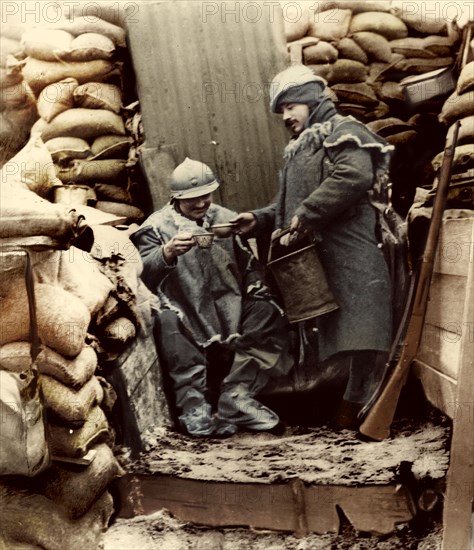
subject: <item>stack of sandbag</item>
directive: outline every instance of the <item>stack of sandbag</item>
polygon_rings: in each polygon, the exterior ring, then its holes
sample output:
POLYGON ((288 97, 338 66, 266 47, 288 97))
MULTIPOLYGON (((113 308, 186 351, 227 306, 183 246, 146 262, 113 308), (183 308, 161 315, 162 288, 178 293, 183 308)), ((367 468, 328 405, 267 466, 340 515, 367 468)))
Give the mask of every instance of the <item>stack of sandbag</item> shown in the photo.
POLYGON ((23 33, 21 41, 27 57, 23 71, 24 76, 37 97, 39 120, 35 126, 41 133, 43 139, 55 162, 58 177, 64 185, 76 185, 89 187, 91 192, 88 196, 89 204, 100 210, 120 217, 127 223, 141 221, 145 215, 137 205, 127 167, 128 154, 132 140, 127 134, 124 122, 122 98, 122 75, 120 57, 121 48, 126 45, 124 29, 102 19, 78 16, 73 19, 42 27, 36 27, 23 33))
POLYGON ((37 117, 36 102, 34 94, 22 75, 23 52, 19 36, 19 28, 1 24, 0 30, 0 167, 18 151, 28 138, 30 130, 37 117))
POLYGON ((420 75, 452 65, 459 33, 435 12, 423 9, 407 9, 403 2, 392 0, 363 1, 357 0, 336 0, 330 3, 292 2, 292 13, 288 13, 287 3, 282 1, 287 41, 303 41, 303 62, 317 74, 325 78, 337 96, 339 110, 367 122, 385 118, 389 119, 382 125, 383 132, 390 142, 399 129, 407 139, 410 128, 402 125, 398 115, 406 100, 401 80, 412 75, 420 75), (313 38, 317 43, 308 42, 309 37, 313 38))
MULTIPOLYGON (((449 98, 444 102, 439 118, 440 122, 448 126, 447 141, 452 140, 455 125, 460 124, 457 139, 457 145, 454 152, 451 174, 450 188, 448 194, 448 206, 452 208, 474 209, 474 186, 473 182, 474 176, 474 61, 470 61, 464 65, 460 73, 455 89, 449 98)), ((434 157, 432 164, 435 171, 439 170, 442 162, 443 151, 434 157)), ((471 49, 471 60, 474 52, 471 49)))
MULTIPOLYGON (((86 255, 85 251, 73 245, 80 236, 81 222, 75 211, 63 205, 53 204, 42 197, 55 182, 54 169, 51 157, 41 141, 34 136, 24 149, 4 166, 1 173, 0 228, 0 242, 2 249, 0 298, 2 305, 0 340, 0 370, 15 373, 21 378, 31 372, 31 312, 34 306, 36 329, 41 345, 35 362, 46 421, 45 433, 51 462, 26 482, 16 478, 0 483, 2 498, 2 541, 7 548, 28 544, 32 547, 55 548, 76 548, 86 540, 91 548, 96 548, 113 510, 112 501, 107 489, 113 479, 123 472, 113 452, 114 436, 108 418, 115 396, 113 389, 99 374, 97 354, 88 342, 88 328, 114 288, 113 284, 86 255), (34 305, 29 301, 25 274, 26 252, 30 255, 33 275, 34 305), (47 517, 48 529, 39 528, 38 523, 40 517, 47 517), (67 527, 70 532, 62 540, 57 538, 67 527)), ((27 445, 40 445, 39 441, 27 440, 27 445)), ((18 474, 13 467, 4 474, 18 474)), ((25 416, 25 423, 33 420, 25 416)))

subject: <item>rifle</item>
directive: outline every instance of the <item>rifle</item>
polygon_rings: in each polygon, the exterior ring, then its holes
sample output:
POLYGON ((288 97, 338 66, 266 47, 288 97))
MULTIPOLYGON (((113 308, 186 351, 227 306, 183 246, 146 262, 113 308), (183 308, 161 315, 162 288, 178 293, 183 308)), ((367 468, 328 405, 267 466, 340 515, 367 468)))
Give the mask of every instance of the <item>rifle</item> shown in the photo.
POLYGON ((404 343, 400 357, 375 402, 367 414, 359 429, 362 434, 372 439, 381 441, 390 435, 390 427, 394 416, 401 391, 406 382, 412 361, 416 358, 422 334, 429 295, 429 291, 436 253, 443 214, 445 208, 450 181, 453 157, 457 142, 460 121, 457 121, 454 126, 451 142, 445 149, 443 159, 438 178, 438 187, 434 201, 432 213, 424 250, 419 268, 419 274, 404 343))

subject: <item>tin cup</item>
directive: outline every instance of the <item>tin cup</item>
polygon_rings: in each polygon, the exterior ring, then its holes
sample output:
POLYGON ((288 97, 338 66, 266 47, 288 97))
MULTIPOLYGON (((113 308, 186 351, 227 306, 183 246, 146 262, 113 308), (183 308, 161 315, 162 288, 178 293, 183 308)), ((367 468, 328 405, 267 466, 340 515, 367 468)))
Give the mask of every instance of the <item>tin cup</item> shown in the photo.
POLYGON ((193 239, 196 244, 199 248, 205 248, 203 249, 209 248, 211 247, 213 243, 214 235, 213 233, 201 233, 199 234, 195 234, 193 235, 193 239))
POLYGON ((226 222, 228 223, 225 223, 215 224, 211 226, 211 229, 215 236, 219 238, 227 238, 231 236, 235 227, 236 227, 236 223, 226 222))

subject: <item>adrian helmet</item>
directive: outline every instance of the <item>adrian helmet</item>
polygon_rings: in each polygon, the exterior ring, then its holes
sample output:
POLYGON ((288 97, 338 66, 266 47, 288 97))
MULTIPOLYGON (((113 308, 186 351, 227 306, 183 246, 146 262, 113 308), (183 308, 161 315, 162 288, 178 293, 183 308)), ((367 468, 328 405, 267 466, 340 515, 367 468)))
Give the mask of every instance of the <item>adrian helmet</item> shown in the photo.
POLYGON ((171 199, 181 199, 194 198, 212 193, 219 187, 219 184, 210 168, 204 163, 186 157, 186 158, 180 165, 176 167, 172 174, 170 184, 171 199))

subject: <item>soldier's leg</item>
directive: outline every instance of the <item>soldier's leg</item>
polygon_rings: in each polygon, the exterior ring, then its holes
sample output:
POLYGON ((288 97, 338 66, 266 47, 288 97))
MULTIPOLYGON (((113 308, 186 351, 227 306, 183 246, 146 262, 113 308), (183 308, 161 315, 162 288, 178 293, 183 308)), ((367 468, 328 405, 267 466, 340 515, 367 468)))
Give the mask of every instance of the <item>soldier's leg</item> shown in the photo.
POLYGON ((160 359, 167 370, 172 386, 176 406, 180 414, 178 418, 181 426, 189 435, 204 436, 212 434, 214 429, 211 407, 205 396, 207 387, 207 379, 206 375, 207 363, 204 351, 197 346, 182 324, 175 312, 168 310, 163 310, 158 316, 155 332, 155 337, 157 344, 160 359))
POLYGON ((263 300, 250 300, 243 303, 242 336, 234 341, 233 346, 235 353, 234 360, 229 373, 223 380, 218 406, 218 413, 219 417, 240 426, 256 430, 267 430, 276 426, 279 421, 278 415, 253 398, 264 388, 271 377, 275 377, 288 372, 292 365, 292 358, 289 352, 289 339, 288 326, 286 321, 272 304, 263 300))

